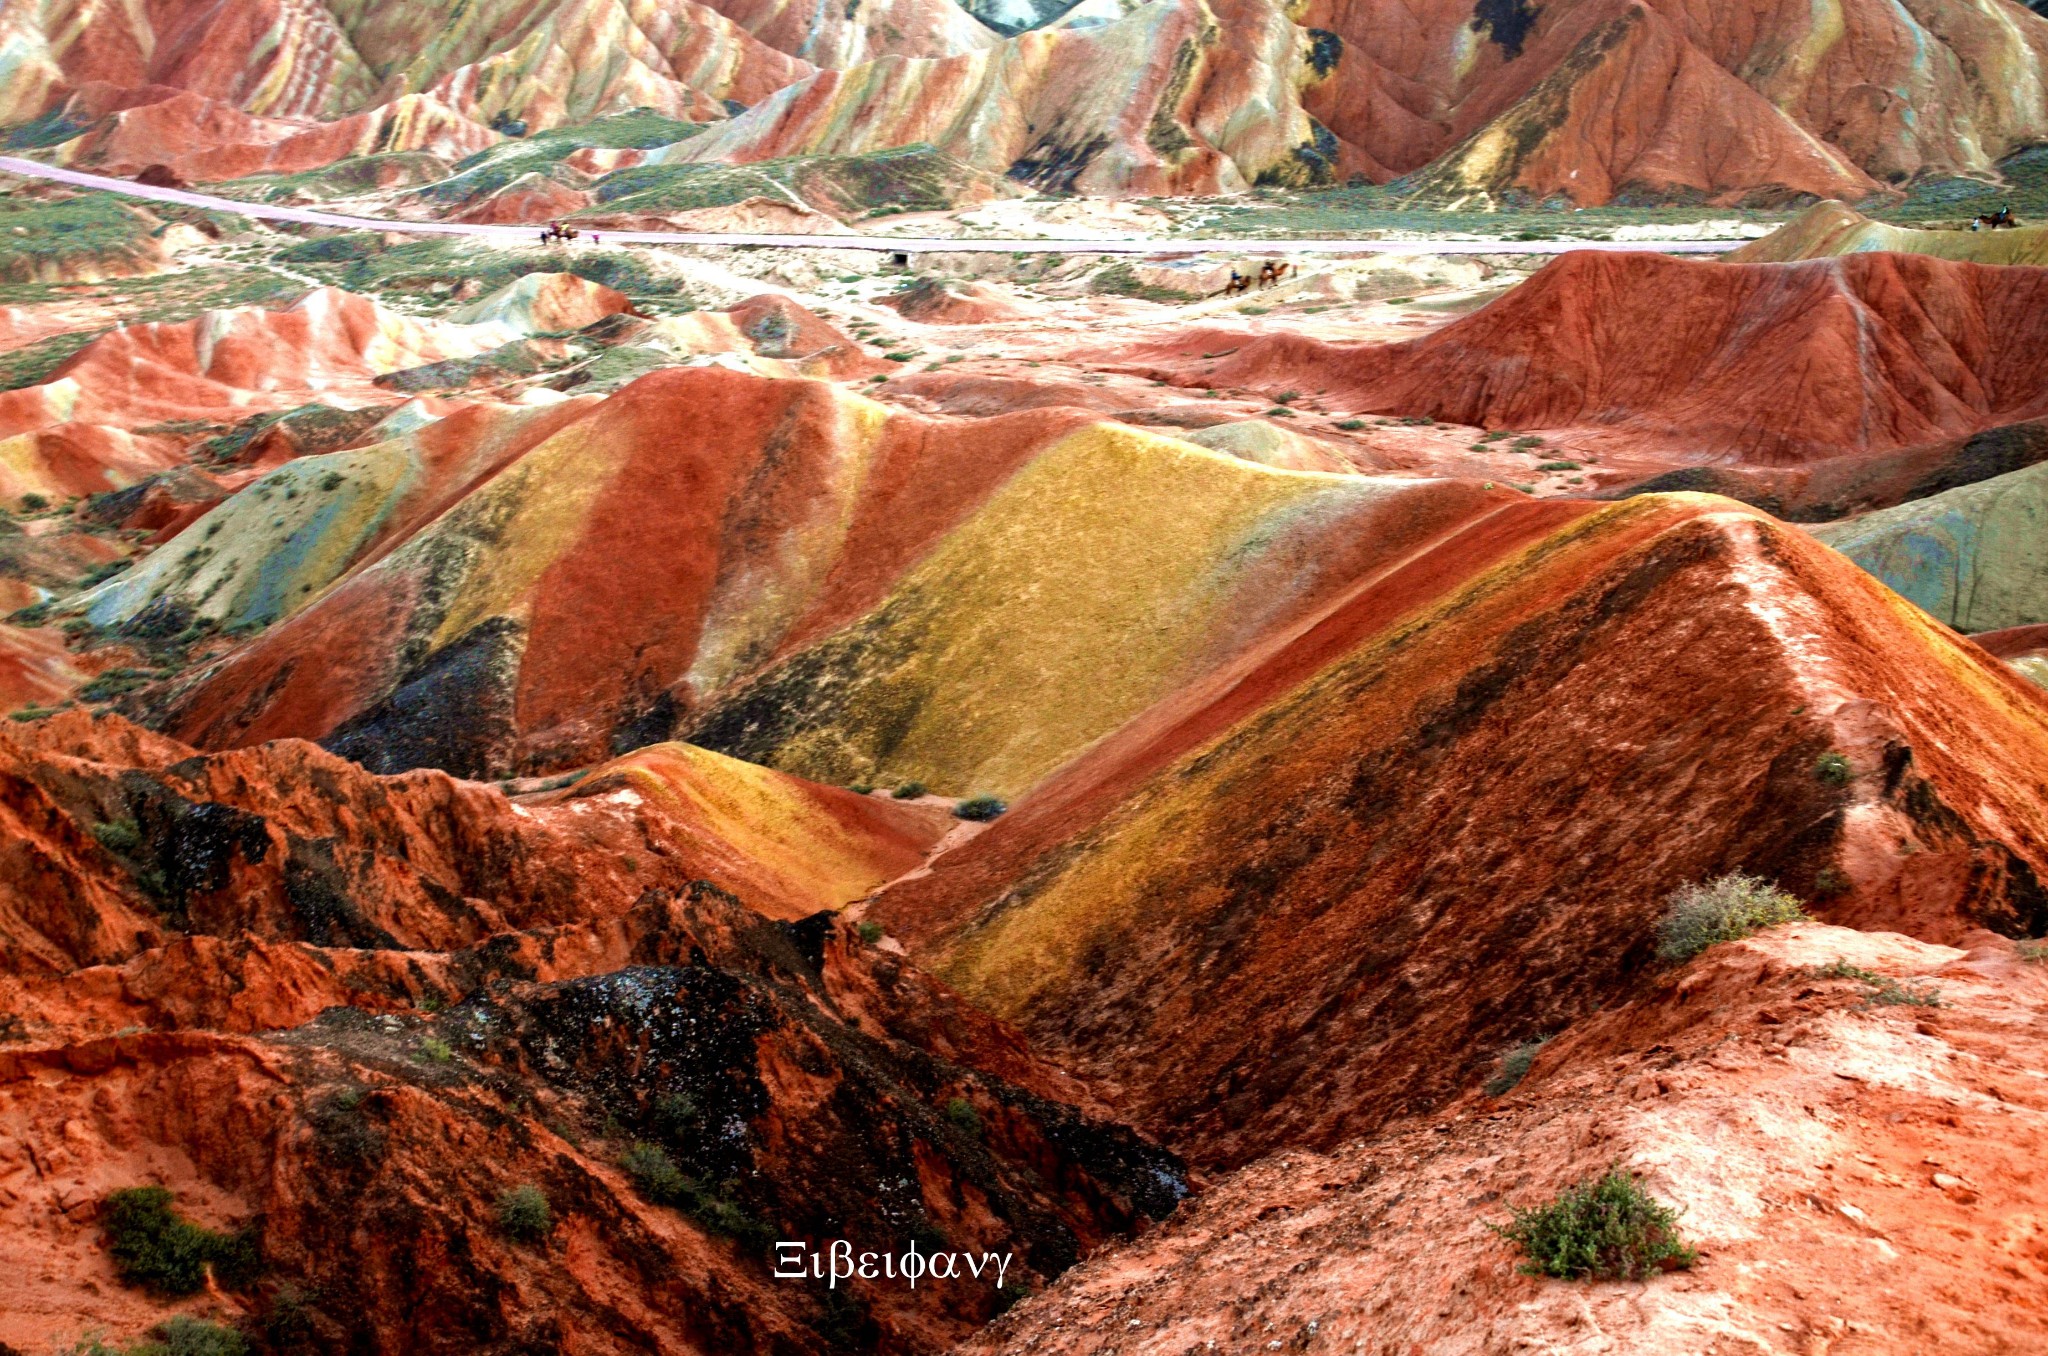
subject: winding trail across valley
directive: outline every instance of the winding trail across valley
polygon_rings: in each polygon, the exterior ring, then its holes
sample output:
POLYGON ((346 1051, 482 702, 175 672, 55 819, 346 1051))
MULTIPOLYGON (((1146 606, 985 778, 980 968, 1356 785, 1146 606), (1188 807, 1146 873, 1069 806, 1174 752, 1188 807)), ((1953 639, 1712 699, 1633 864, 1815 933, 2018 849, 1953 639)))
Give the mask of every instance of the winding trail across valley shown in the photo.
MULTIPOLYGON (((1183 239, 1105 238, 1032 239, 924 237, 864 234, 710 233, 600 230, 607 242, 859 250, 900 253, 965 252, 1170 255, 1245 254, 1331 255, 1558 254, 1580 250, 1654 252, 1672 254, 1719 254, 1748 243, 1740 239, 1609 241, 1562 239, 1530 241, 1469 238, 1387 239, 1187 238, 1183 239)), ((538 226, 388 220, 236 200, 60 168, 14 157, 0 156, 0 171, 80 187, 270 221, 426 235, 463 235, 513 243, 534 241, 538 226)))

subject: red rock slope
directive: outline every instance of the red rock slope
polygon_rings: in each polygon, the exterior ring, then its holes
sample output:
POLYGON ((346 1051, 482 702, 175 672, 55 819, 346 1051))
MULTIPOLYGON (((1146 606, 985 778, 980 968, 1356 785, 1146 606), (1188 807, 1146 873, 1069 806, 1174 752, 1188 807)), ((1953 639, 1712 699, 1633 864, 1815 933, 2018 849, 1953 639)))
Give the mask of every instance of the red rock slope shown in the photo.
POLYGON ((1861 254, 1789 264, 1731 265, 1646 254, 1581 252, 1565 255, 1487 307, 1419 339, 1392 345, 1330 343, 1290 333, 1248 338, 1241 332, 1206 329, 1102 359, 1190 386, 1327 390, 1330 402, 1364 411, 1426 416, 1496 429, 1572 430, 1576 443, 1634 451, 1670 461, 1792 465, 1843 454, 1881 452, 1963 435, 2042 414, 2048 382, 2048 270, 1960 263, 1917 255, 1861 254))
POLYGON ((1132 787, 1110 778, 1050 816, 1028 805, 876 901, 871 913, 941 975, 1104 1088, 1126 1113, 1208 1161, 1241 1162, 1278 1144, 1324 1145, 1454 1097, 1480 1074, 1486 1041, 1559 1028, 1626 995, 1652 950, 1651 924, 1673 886, 1738 869, 1778 879, 1833 921, 1950 940, 1979 925, 2026 936, 2048 929, 2048 803, 2038 771, 2048 759, 2048 706, 2039 691, 1798 531, 1708 497, 1644 497, 1589 516, 1360 636, 1299 687, 1275 696, 1132 787))

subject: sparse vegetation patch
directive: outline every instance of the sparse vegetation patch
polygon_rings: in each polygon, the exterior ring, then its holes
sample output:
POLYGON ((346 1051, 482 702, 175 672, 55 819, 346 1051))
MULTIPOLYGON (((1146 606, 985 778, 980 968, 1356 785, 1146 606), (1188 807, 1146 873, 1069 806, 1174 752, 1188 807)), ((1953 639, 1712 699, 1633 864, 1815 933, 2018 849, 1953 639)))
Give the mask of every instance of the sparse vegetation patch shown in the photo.
POLYGON ((1813 972, 1815 977, 1821 979, 1852 979, 1865 985, 1867 991, 1864 1006, 1912 1006, 1937 1008, 1945 1005, 1938 989, 1932 986, 1912 987, 1895 978, 1838 960, 1813 972))
POLYGON ((1760 878, 1737 873, 1683 886, 1669 895, 1666 910, 1658 924, 1658 958, 1674 963, 1690 959, 1717 943, 1739 939, 1776 924, 1801 921, 1808 917, 1797 899, 1760 878))

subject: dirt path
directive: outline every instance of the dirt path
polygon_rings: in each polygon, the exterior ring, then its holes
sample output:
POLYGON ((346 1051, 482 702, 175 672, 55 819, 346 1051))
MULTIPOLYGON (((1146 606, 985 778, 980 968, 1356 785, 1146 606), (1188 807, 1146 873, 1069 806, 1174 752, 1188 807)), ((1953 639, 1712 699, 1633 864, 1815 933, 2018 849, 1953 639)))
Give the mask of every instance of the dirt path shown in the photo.
MULTIPOLYGON (((1576 239, 1537 241, 1435 238, 1416 240, 1349 239, 1319 240, 1241 238, 1181 239, 966 239, 858 234, 812 235, 605 231, 605 240, 620 243, 680 244, 862 250, 900 253, 963 252, 1178 255, 1225 254, 1347 255, 1554 254, 1583 250, 1708 254, 1724 253, 1748 242, 1738 240, 1591 241, 1576 239)), ((0 171, 81 187, 265 220, 400 233, 470 236, 525 243, 536 239, 536 226, 380 220, 301 208, 240 202, 185 190, 141 185, 132 181, 53 167, 16 157, 0 156, 0 171)))

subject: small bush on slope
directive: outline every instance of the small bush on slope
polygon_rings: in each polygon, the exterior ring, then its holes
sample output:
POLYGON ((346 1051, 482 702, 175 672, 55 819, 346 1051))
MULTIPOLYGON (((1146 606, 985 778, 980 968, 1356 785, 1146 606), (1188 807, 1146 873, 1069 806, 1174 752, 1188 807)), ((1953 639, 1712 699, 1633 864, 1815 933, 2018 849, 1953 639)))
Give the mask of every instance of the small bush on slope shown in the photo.
POLYGON ((237 1330, 181 1313, 158 1325, 153 1340, 129 1349, 126 1356, 246 1356, 250 1349, 248 1342, 237 1330))
POLYGON ((1007 809, 1006 803, 994 796, 977 796, 961 800, 955 805, 954 814, 958 819, 976 822, 989 822, 1002 815, 1007 809))
POLYGON ((749 1215, 744 1208, 684 1173, 661 1146, 642 1142, 633 1144, 620 1159, 620 1165, 633 1178, 636 1189, 650 1203, 680 1209, 709 1230, 736 1238, 749 1245, 766 1247, 773 1239, 773 1231, 749 1215))
POLYGON ((1658 923, 1658 957, 1668 962, 1683 962, 1720 942, 1739 939, 1776 924, 1799 921, 1808 918, 1797 899, 1761 879, 1738 873, 1680 887, 1669 896, 1667 910, 1658 923))
POLYGON ((529 1242, 544 1238, 552 1229, 553 1221, 547 1196, 537 1186, 526 1184, 507 1190, 498 1198, 497 1209, 499 1223, 504 1233, 516 1241, 529 1242))
POLYGON ((97 1334, 90 1333, 62 1352, 62 1356, 248 1356, 250 1347, 247 1339, 234 1329, 180 1313, 155 1327, 153 1336, 128 1346, 110 1346, 97 1334))
POLYGON ((1499 1097, 1512 1090, 1525 1077, 1535 1058, 1549 1038, 1545 1036, 1524 1043, 1513 1048, 1502 1057, 1496 1075, 1485 1084, 1484 1090, 1487 1096, 1499 1097))
POLYGON ((1524 1250, 1529 1260, 1518 1268, 1526 1274, 1564 1278, 1645 1279, 1659 1271, 1689 1268, 1698 1253, 1678 1238, 1676 1212, 1649 1196, 1635 1176, 1616 1165, 1603 1176, 1567 1188, 1555 1201, 1539 1208, 1515 1211, 1511 1224, 1489 1226, 1524 1250))

